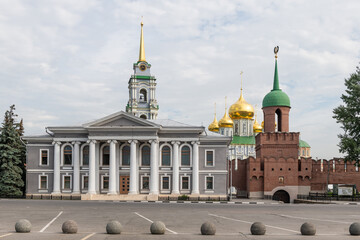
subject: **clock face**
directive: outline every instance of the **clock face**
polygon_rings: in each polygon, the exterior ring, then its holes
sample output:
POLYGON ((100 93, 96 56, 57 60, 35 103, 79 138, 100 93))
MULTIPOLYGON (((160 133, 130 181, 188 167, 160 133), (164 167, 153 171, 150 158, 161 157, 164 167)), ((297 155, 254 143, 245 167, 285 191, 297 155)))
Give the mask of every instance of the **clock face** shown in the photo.
POLYGON ((143 64, 142 63, 139 67, 141 71, 145 71, 146 69, 146 65, 143 64))

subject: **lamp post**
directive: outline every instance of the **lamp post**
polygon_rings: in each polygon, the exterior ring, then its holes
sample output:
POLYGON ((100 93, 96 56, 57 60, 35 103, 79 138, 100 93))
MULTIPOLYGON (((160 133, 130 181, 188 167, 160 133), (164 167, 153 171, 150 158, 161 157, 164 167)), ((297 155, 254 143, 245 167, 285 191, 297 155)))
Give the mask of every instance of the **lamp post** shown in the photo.
MULTIPOLYGON (((232 156, 233 156, 232 151, 234 151, 234 156, 236 157, 236 149, 235 147, 231 147, 230 149, 229 147, 228 158, 228 162, 230 166, 229 168, 230 174, 230 185, 229 190, 230 200, 232 199, 232 195, 233 179, 232 175, 233 169, 232 163, 233 159, 232 156)), ((236 158, 234 159, 236 160, 236 158)))

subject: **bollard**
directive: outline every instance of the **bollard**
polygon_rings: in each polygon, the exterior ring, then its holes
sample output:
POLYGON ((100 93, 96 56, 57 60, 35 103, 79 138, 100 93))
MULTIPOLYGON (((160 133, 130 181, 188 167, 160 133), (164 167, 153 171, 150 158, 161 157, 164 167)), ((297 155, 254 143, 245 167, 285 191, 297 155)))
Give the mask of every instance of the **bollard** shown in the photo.
POLYGON ((254 235, 264 235, 266 231, 266 228, 264 224, 260 222, 254 222, 251 226, 250 230, 253 236, 254 235))
POLYGON ((18 221, 17 221, 15 225, 15 228, 16 232, 21 233, 29 233, 31 230, 32 225, 31 225, 30 221, 29 221, 26 219, 22 219, 18 221))
POLYGON ((349 231, 351 235, 358 236, 360 235, 360 224, 359 222, 355 222, 351 224, 349 228, 349 231))
POLYGON ((215 235, 216 231, 216 226, 212 223, 210 222, 206 222, 201 225, 201 234, 204 235, 215 235))
POLYGON ((74 220, 68 220, 63 223, 62 228, 63 233, 68 234, 73 234, 77 233, 78 229, 77 224, 74 220))
POLYGON ((113 221, 108 222, 106 226, 106 230, 107 234, 120 234, 122 230, 122 226, 121 223, 115 220, 111 220, 113 221))
POLYGON ((150 229, 151 234, 164 234, 166 229, 166 227, 164 223, 160 221, 156 221, 151 224, 150 229))
POLYGON ((306 222, 303 224, 302 225, 300 229, 302 235, 314 235, 316 234, 316 230, 315 226, 311 223, 306 222))

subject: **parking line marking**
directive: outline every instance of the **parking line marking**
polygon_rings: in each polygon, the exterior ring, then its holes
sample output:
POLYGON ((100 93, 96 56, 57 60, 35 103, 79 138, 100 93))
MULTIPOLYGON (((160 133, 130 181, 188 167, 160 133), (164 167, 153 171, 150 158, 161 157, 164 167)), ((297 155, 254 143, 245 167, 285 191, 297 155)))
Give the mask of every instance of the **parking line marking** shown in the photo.
POLYGON ((12 235, 12 233, 8 233, 8 234, 1 235, 0 238, 1 238, 12 235))
MULTIPOLYGON (((134 212, 135 214, 144 219, 152 223, 153 223, 153 221, 140 214, 136 212, 134 212)), ((174 234, 178 234, 178 233, 167 228, 166 229, 166 230, 174 234)))
POLYGON ((85 240, 88 239, 96 234, 97 233, 92 233, 88 235, 81 239, 81 240, 85 240))
MULTIPOLYGON (((225 219, 235 221, 251 224, 253 224, 253 222, 250 222, 237 219, 231 218, 226 217, 213 214, 208 213, 210 214, 208 215, 214 216, 216 217, 225 219)), ((266 227, 273 228, 277 229, 291 232, 295 233, 299 233, 299 231, 295 231, 290 229, 283 228, 269 225, 265 225, 266 227)))
POLYGON ((278 216, 286 217, 290 218, 299 219, 307 220, 306 219, 310 220, 319 221, 331 222, 336 223, 351 224, 352 222, 339 221, 333 220, 320 219, 312 218, 299 217, 288 215, 278 214, 278 216))
POLYGON ((64 212, 62 211, 60 212, 59 213, 55 218, 54 218, 45 226, 38 232, 44 232, 57 218, 64 212))

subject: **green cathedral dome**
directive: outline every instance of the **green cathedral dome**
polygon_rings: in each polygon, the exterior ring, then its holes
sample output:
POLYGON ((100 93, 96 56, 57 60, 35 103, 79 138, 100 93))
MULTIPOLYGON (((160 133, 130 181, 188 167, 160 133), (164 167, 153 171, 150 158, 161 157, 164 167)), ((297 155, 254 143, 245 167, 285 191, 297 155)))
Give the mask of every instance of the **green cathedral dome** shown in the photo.
POLYGON ((290 100, 287 94, 280 89, 279 87, 279 83, 277 65, 277 59, 276 57, 275 64, 275 68, 274 79, 273 88, 264 98, 262 103, 262 107, 279 106, 283 106, 290 107, 290 100))

